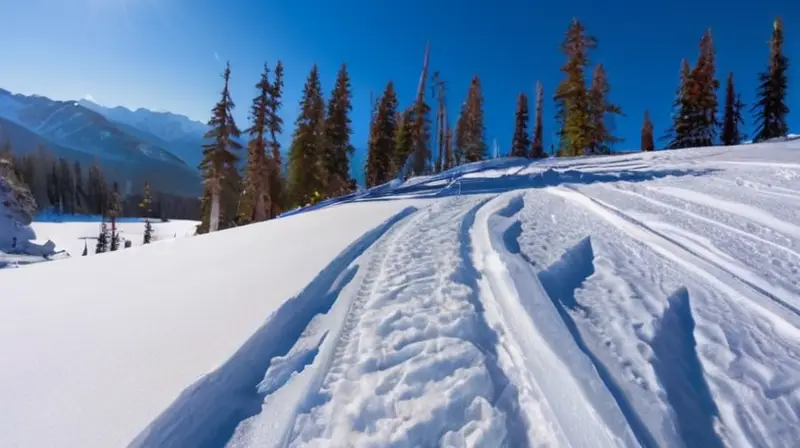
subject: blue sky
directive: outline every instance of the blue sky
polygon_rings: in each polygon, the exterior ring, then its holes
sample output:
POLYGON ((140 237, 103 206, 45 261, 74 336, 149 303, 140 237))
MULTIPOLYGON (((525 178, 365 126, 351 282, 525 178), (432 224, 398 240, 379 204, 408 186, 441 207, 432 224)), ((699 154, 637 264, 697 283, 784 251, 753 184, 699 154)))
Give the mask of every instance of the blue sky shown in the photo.
POLYGON ((370 0, 304 1, 277 0, 0 0, 0 44, 4 50, 0 87, 19 93, 37 93, 56 99, 76 99, 89 95, 102 104, 168 110, 205 121, 218 96, 224 59, 232 62, 232 87, 240 127, 246 127, 247 110, 263 63, 282 59, 286 68, 285 143, 289 140, 302 87, 312 63, 319 64, 325 91, 330 92, 338 66, 347 61, 354 89, 353 142, 358 148, 366 145, 370 91, 378 96, 389 79, 394 80, 404 106, 413 100, 426 40, 431 42, 431 69, 440 71, 447 84, 452 121, 473 75, 480 75, 484 89, 488 142, 496 138, 503 152, 511 142, 516 96, 523 90, 533 97, 534 83, 541 79, 546 90, 545 131, 547 145, 554 134, 552 92, 561 78, 559 43, 572 16, 579 17, 600 43, 591 60, 605 63, 612 87, 611 98, 621 106, 627 116, 617 119, 617 134, 626 140, 618 148, 638 147, 643 111, 650 109, 659 137, 667 126, 682 56, 695 61, 700 37, 711 26, 718 54, 718 77, 723 84, 728 71, 733 71, 745 103, 753 103, 757 74, 766 65, 772 20, 781 14, 786 26, 786 52, 793 64, 790 73, 790 126, 800 130, 800 2, 785 0, 697 0, 655 0, 650 2, 579 0, 564 2, 448 0, 391 2, 370 0))

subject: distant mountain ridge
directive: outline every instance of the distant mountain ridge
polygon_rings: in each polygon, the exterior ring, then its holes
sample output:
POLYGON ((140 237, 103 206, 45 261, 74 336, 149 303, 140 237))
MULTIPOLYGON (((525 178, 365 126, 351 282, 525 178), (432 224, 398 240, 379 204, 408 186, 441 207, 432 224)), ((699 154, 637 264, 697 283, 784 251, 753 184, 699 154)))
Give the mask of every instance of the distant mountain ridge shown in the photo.
MULTIPOLYGON (((38 146, 46 146, 54 156, 91 164, 95 158, 113 180, 130 184, 137 190, 146 180, 152 183, 153 187, 165 192, 184 195, 198 195, 201 191, 200 177, 197 169, 165 147, 164 141, 151 134, 111 120, 104 115, 75 101, 57 101, 38 95, 25 96, 0 89, 0 136, 9 139, 15 152, 31 152, 38 146)), ((195 145, 195 152, 200 153, 200 147, 195 145)))

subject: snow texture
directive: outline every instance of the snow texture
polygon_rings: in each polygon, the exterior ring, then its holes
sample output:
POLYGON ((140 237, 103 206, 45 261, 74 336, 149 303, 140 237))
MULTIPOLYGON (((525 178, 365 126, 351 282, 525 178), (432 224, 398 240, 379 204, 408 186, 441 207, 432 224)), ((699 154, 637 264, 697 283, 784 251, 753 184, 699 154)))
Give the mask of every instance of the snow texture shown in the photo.
POLYGON ((553 160, 499 159, 385 185, 291 212, 274 221, 80 260, 59 261, 0 273, 0 402, 13 404, 0 408, 0 446, 269 447, 334 446, 569 447, 794 447, 800 439, 800 171, 800 141, 790 139, 766 144, 553 160))

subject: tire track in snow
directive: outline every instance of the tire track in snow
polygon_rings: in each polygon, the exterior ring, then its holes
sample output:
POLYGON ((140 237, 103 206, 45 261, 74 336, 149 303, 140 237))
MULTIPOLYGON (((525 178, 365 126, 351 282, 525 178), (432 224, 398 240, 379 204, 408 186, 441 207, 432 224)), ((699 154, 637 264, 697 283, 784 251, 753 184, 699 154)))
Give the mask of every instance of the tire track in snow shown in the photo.
POLYGON ((521 196, 501 195, 478 213, 477 222, 472 233, 475 249, 474 255, 476 265, 483 276, 481 293, 490 323, 503 334, 504 345, 509 357, 507 369, 520 388, 520 395, 529 399, 528 405, 523 407, 535 440, 537 427, 548 427, 554 432, 552 444, 575 447, 655 445, 650 435, 608 375, 598 371, 597 361, 559 311, 530 264, 520 253, 517 239, 520 229, 520 221, 514 217, 524 206, 521 196))
POLYGON ((482 446, 528 446, 518 420, 516 391, 497 365, 494 339, 497 335, 487 326, 476 306, 475 288, 470 286, 471 274, 464 258, 465 231, 484 199, 472 196, 440 201, 421 213, 385 240, 385 250, 378 250, 355 296, 355 301, 346 318, 338 344, 330 351, 330 368, 320 365, 319 385, 309 385, 310 396, 294 420, 294 427, 286 441, 287 445, 358 443, 385 446, 426 446, 437 443, 453 446, 478 444, 482 446))
POLYGON ((188 387, 130 443, 129 447, 189 446, 193 447, 222 446, 230 439, 239 423, 258 413, 262 409, 263 396, 258 393, 258 387, 274 358, 286 355, 318 315, 327 313, 336 302, 340 292, 351 282, 357 271, 353 264, 356 260, 397 223, 416 210, 410 206, 365 234, 350 245, 333 260, 297 295, 289 299, 269 316, 263 326, 259 329, 221 366, 188 387))
POLYGON ((660 255, 679 264, 700 277, 733 300, 741 297, 750 308, 772 323, 775 329, 796 340, 800 340, 800 310, 760 287, 744 279, 712 260, 702 256, 685 241, 679 242, 649 227, 645 224, 610 205, 568 187, 545 188, 547 192, 571 201, 580 205, 607 221, 635 239, 648 246, 660 255))

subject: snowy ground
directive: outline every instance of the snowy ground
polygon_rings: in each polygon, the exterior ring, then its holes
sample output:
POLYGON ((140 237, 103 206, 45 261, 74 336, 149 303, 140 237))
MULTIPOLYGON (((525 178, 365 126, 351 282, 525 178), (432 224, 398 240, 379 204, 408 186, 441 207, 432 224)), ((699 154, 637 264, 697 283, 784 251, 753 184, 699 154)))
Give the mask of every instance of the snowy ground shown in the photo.
POLYGON ((268 223, 91 258, 52 263, 0 273, 0 360, 0 402, 15 405, 0 407, 0 446, 213 446, 244 447, 297 446, 603 446, 792 447, 800 440, 800 209, 800 140, 773 144, 545 161, 495 161, 367 192, 268 223), (86 275, 98 281, 99 288, 87 288, 86 275))

